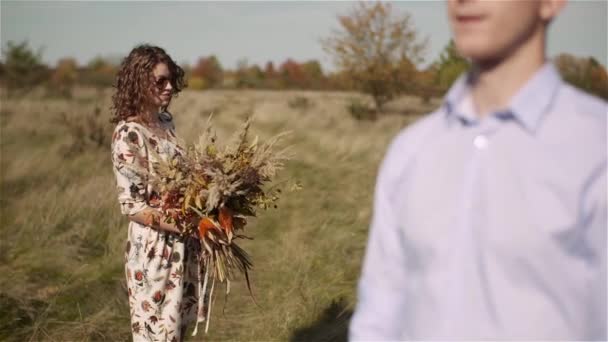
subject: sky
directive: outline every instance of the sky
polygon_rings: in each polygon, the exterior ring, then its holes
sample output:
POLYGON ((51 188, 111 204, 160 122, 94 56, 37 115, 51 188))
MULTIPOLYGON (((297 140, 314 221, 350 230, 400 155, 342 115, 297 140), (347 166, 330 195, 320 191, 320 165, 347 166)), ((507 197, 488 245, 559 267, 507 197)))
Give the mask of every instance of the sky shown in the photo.
MULTIPOLYGON (((43 60, 53 66, 61 57, 72 56, 82 65, 99 56, 119 59, 141 42, 161 46, 179 63, 193 64, 202 56, 215 54, 225 68, 234 68, 243 57, 251 64, 263 65, 269 60, 278 65, 288 58, 303 61, 313 59, 319 60, 326 69, 333 70, 332 59, 322 50, 319 40, 338 28, 337 15, 348 13, 355 2, 337 1, 181 2, 157 1, 153 2, 133 1, 60 2, 56 1, 35 2, 0 0, 0 37, 3 48, 8 41, 20 42, 26 39, 33 48, 43 48, 43 60)), ((570 1, 550 29, 548 45, 549 57, 565 52, 580 56, 592 56, 607 66, 608 1, 604 0, 586 1, 570 1)), ((392 2, 393 6, 399 13, 410 12, 415 26, 423 37, 428 37, 429 44, 422 67, 436 59, 450 38, 444 1, 419 1, 392 2)))

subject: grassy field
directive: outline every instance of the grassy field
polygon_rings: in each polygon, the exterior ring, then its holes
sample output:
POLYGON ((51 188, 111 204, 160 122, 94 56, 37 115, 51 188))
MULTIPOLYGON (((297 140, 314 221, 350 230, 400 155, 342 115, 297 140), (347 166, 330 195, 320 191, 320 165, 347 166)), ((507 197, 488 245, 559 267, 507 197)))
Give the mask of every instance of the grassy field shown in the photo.
MULTIPOLYGON (((178 133, 187 141, 193 141, 201 130, 209 113, 215 111, 215 123, 220 139, 229 137, 249 111, 254 113, 253 133, 265 138, 284 130, 294 131, 286 143, 293 145, 294 158, 281 175, 281 179, 294 179, 302 182, 303 190, 283 196, 277 209, 262 213, 246 232, 256 240, 242 243, 254 260, 253 289, 260 306, 256 306, 250 298, 243 281, 237 281, 226 304, 221 294, 215 305, 209 332, 187 340, 261 340, 319 341, 344 340, 355 300, 355 289, 366 241, 374 181, 378 165, 390 140, 399 130, 436 106, 436 100, 423 106, 418 98, 404 97, 388 105, 389 113, 375 121, 356 121, 345 108, 350 100, 362 95, 349 93, 242 91, 183 92, 172 105, 178 133)), ((55 99, 33 94, 23 98, 3 98, 0 112, 1 208, 0 243, 0 341, 37 341, 130 340, 130 327, 122 261, 128 220, 119 213, 109 151, 109 92, 79 89, 72 99, 55 99)))

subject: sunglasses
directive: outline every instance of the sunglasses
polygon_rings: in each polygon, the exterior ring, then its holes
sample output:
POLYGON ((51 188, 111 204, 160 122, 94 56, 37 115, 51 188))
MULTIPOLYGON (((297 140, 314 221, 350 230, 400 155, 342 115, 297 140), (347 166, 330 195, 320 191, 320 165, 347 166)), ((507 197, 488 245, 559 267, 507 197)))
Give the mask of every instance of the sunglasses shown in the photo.
POLYGON ((170 83, 171 83, 173 87, 173 81, 171 78, 164 76, 159 77, 159 78, 154 80, 154 86, 159 90, 164 90, 169 82, 170 83))

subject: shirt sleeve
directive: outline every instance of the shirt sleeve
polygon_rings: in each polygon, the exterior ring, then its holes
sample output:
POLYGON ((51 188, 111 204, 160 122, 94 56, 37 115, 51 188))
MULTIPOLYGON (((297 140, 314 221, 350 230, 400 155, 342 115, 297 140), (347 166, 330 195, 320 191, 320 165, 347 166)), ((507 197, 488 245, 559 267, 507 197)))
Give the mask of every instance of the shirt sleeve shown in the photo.
POLYGON ((147 153, 142 134, 132 125, 122 124, 116 128, 112 140, 112 154, 113 170, 115 175, 119 202, 121 213, 127 215, 133 215, 148 207, 146 200, 146 178, 145 171, 147 167, 147 153))
POLYGON ((392 147, 383 162, 379 172, 375 189, 373 212, 368 242, 363 263, 362 275, 359 280, 358 289, 358 302, 349 329, 349 341, 372 341, 399 340, 403 339, 403 318, 405 311, 406 300, 403 287, 406 280, 405 253, 400 227, 391 193, 395 185, 396 176, 400 173, 398 163, 400 154, 392 147))

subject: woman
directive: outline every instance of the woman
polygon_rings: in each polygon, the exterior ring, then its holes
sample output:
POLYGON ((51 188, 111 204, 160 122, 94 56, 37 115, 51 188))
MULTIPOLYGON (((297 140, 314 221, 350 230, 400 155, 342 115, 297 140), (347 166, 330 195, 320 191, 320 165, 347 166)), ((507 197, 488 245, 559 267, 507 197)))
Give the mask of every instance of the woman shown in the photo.
POLYGON ((166 221, 160 209, 162 198, 147 182, 145 172, 137 171, 146 168, 153 173, 151 166, 155 158, 170 158, 180 155, 182 150, 176 139, 172 117, 167 110, 173 96, 178 94, 184 87, 184 72, 162 48, 146 45, 142 45, 133 49, 123 61, 117 76, 115 93, 112 98, 113 106, 112 122, 117 124, 112 139, 112 158, 117 184, 121 212, 129 217, 128 236, 125 255, 125 267, 128 289, 133 341, 178 341, 183 340, 187 325, 196 320, 199 303, 199 266, 196 258, 200 245, 194 237, 181 237, 179 227, 166 221))

